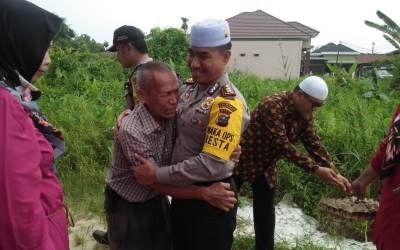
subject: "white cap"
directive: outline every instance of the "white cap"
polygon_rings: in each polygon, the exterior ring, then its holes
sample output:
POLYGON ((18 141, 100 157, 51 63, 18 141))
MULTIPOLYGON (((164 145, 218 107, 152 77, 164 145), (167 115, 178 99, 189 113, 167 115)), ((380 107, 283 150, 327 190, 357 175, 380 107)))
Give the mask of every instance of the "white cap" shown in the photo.
POLYGON ((223 20, 211 19, 207 19, 209 20, 204 20, 194 24, 191 28, 191 35, 190 47, 200 47, 202 48, 207 47, 216 47, 224 45, 231 41, 229 25, 227 21, 223 20))
POLYGON ((324 101, 325 101, 328 95, 328 88, 326 82, 321 78, 317 76, 310 76, 306 78, 299 84, 300 89, 307 94, 312 97, 323 102, 324 101))

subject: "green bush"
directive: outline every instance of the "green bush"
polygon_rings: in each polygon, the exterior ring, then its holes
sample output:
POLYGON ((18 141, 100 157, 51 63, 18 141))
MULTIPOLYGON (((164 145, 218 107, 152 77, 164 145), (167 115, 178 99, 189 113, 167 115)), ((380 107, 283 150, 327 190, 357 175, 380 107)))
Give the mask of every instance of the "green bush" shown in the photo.
POLYGON ((149 53, 152 58, 168 63, 174 68, 180 77, 184 79, 190 77, 188 69, 186 65, 186 57, 189 45, 188 37, 184 30, 175 28, 159 29, 161 28, 153 28, 147 36, 147 42, 149 49, 149 53))

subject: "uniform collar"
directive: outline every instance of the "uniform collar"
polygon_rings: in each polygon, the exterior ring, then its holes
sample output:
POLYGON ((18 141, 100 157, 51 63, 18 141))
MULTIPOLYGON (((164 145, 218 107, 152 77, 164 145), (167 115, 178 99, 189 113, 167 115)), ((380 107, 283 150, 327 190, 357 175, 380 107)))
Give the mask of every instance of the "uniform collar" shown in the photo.
POLYGON ((223 86, 229 83, 229 81, 230 83, 229 78, 227 73, 222 74, 217 80, 216 80, 214 84, 217 83, 221 84, 219 85, 222 86, 223 86))
POLYGON ((215 93, 219 92, 221 87, 228 84, 229 82, 228 75, 225 73, 222 75, 216 80, 212 83, 207 86, 201 85, 197 83, 194 84, 189 91, 193 91, 196 93, 192 103, 196 103, 201 100, 206 96, 215 96, 215 93))
MULTIPOLYGON (((228 84, 229 83, 229 79, 227 73, 222 74, 217 80, 210 84, 209 85, 209 86, 205 88, 201 88, 203 93, 206 93, 211 96, 219 90, 220 88, 221 87, 228 84)), ((198 84, 198 88, 200 91, 200 84, 198 84)))

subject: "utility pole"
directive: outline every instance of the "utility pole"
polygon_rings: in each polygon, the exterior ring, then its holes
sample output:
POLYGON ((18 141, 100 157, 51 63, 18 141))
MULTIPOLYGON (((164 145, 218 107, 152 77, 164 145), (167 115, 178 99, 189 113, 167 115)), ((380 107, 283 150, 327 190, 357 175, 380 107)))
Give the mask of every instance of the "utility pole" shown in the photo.
POLYGON ((373 40, 372 45, 372 54, 374 54, 374 52, 375 42, 373 40))
POLYGON ((336 60, 336 64, 338 64, 339 50, 340 44, 341 46, 341 41, 339 41, 339 43, 337 47, 337 53, 336 60))

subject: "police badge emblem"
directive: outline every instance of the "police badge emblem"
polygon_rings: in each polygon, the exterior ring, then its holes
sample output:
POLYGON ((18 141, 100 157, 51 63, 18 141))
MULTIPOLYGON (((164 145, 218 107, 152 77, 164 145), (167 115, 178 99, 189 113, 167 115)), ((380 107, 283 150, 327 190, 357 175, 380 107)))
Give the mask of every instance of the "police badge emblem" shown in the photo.
POLYGON ((200 109, 206 110, 210 109, 214 101, 214 98, 212 97, 207 97, 204 102, 202 102, 200 107, 202 108, 200 109))
POLYGON ((222 103, 218 103, 219 112, 217 118, 216 123, 218 126, 225 127, 228 125, 229 121, 230 115, 237 110, 237 108, 230 104, 225 102, 220 102, 222 103))
POLYGON ((214 101, 214 98, 212 97, 207 97, 200 105, 200 107, 197 107, 196 110, 197 112, 202 114, 206 114, 207 112, 211 107, 214 101))

